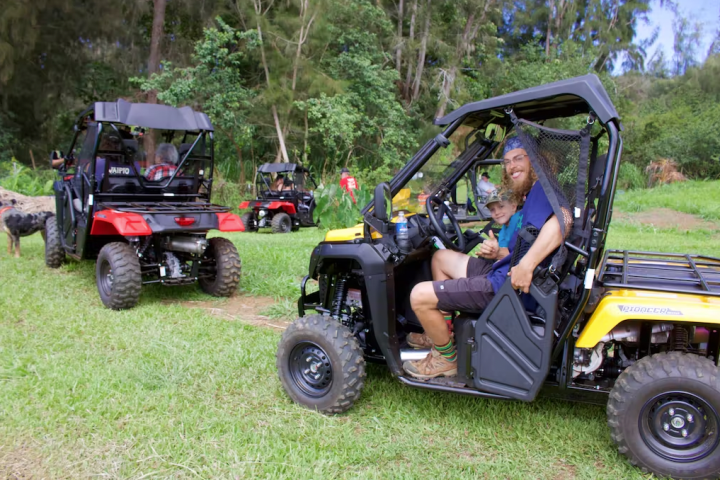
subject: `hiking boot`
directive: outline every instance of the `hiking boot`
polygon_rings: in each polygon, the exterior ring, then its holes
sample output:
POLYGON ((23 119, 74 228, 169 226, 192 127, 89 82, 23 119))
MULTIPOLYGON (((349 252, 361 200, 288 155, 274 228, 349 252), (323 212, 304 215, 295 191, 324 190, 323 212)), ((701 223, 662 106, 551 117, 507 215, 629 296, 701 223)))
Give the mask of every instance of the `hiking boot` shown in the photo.
POLYGON ((415 378, 422 379, 428 379, 443 376, 448 377, 457 375, 457 361, 449 361, 444 357, 433 347, 430 353, 424 359, 416 361, 408 361, 403 364, 404 370, 410 375, 415 378))
MULTIPOLYGON (((406 337, 406 341, 408 345, 412 348, 417 349, 428 349, 433 348, 434 344, 428 335, 424 333, 419 333, 411 332, 406 337)), ((454 336, 451 332, 450 339, 454 341, 454 336)))

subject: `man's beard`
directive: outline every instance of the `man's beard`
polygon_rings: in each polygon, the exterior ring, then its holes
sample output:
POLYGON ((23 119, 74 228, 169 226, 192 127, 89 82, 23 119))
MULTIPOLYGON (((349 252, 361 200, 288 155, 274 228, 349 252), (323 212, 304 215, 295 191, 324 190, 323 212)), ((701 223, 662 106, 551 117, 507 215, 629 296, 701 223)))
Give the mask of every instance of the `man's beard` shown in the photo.
POLYGON ((503 169, 502 178, 503 187, 508 190, 511 190, 513 199, 516 203, 521 204, 524 202, 524 197, 527 195, 538 178, 533 169, 530 167, 529 173, 521 182, 515 182, 503 169))

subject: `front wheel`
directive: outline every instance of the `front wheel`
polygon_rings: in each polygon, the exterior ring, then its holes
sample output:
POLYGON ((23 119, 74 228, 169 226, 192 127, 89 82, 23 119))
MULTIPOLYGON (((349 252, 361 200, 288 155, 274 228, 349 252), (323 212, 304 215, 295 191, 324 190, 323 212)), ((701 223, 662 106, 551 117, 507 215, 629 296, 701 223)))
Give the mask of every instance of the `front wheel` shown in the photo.
POLYGON ((229 297, 236 291, 240 281, 241 269, 241 261, 237 250, 235 246, 230 240, 220 237, 216 237, 209 240, 209 244, 203 256, 203 262, 208 264, 210 268, 210 273, 206 276, 201 277, 199 280, 200 287, 204 292, 217 297, 229 297))
POLYGON ((101 300, 106 307, 115 310, 128 309, 133 307, 138 303, 142 282, 141 270, 137 254, 130 245, 119 242, 113 242, 104 246, 99 253, 96 265, 96 283, 101 300))
POLYGON ((55 216, 47 218, 45 225, 45 263, 50 268, 59 268, 65 258, 65 252, 61 242, 60 231, 57 224, 57 220, 55 216))
POLYGON ((349 409, 360 396, 364 384, 365 372, 365 362, 359 344, 348 328, 328 317, 320 315, 312 315, 299 318, 285 330, 280 341, 276 358, 276 365, 279 377, 284 389, 293 401, 306 407, 324 413, 341 413, 349 409))
POLYGON ((659 476, 690 479, 717 478, 720 474, 720 389, 718 385, 718 369, 709 359, 695 355, 676 352, 667 352, 645 357, 624 371, 618 379, 611 393, 607 408, 608 422, 613 440, 618 446, 619 452, 627 456, 632 464, 659 476))

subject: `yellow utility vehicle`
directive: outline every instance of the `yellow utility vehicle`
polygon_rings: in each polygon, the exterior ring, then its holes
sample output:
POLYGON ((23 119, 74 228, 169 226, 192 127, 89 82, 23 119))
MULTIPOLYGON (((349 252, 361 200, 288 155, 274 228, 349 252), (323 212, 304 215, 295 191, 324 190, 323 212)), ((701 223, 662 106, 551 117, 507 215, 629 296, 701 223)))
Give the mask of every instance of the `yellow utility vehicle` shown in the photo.
MULTIPOLYGON (((401 383, 417 388, 495 398, 533 401, 538 395, 606 405, 611 438, 633 464, 658 475, 685 478, 714 478, 720 475, 720 379, 717 362, 720 345, 720 260, 697 255, 605 250, 622 150, 621 123, 613 104, 596 75, 587 75, 465 105, 435 122, 445 129, 427 142, 393 179, 376 187, 373 201, 363 209, 364 223, 355 228, 333 231, 312 251, 308 275, 302 282, 298 319, 284 332, 277 351, 277 368, 284 389, 295 402, 325 413, 345 412, 359 399, 365 380, 365 362, 383 362, 401 383), (519 136, 558 219, 570 211, 573 225, 564 227, 566 242, 537 268, 529 295, 517 293, 507 280, 483 312, 456 312, 453 324, 458 353, 458 376, 421 381, 406 375, 401 366, 404 360, 422 358, 429 352, 407 348, 406 334, 423 331, 408 301, 414 284, 431 279, 430 262, 438 247, 469 253, 483 240, 475 231, 462 231, 447 201, 453 188, 473 166, 498 164, 493 155, 511 130, 519 136), (399 242, 394 233, 392 197, 408 187, 415 196, 429 191, 425 212, 408 216, 409 240, 399 242), (319 291, 307 294, 306 285, 311 278, 319 283, 319 291), (461 151, 456 159, 448 158, 447 151, 461 151)), ((538 233, 524 228, 511 254, 515 265, 538 233)))

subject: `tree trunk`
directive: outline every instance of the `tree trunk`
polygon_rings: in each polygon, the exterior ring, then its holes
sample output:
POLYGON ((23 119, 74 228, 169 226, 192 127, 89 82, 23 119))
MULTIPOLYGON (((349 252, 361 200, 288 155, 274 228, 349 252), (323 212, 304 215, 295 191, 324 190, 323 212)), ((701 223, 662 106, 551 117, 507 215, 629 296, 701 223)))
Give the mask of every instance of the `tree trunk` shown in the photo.
MULTIPOLYGON (((148 63, 148 78, 159 70, 161 42, 163 35, 166 4, 166 0, 154 0, 154 10, 152 27, 150 55, 148 63)), ((147 103, 157 103, 157 93, 154 89, 147 93, 147 103)))
POLYGON ((419 52, 415 78, 413 86, 413 90, 412 101, 416 100, 419 97, 420 85, 425 63, 427 44, 431 21, 431 0, 428 0, 425 15, 425 25, 421 42, 421 47, 419 52))
MULTIPOLYGON (((271 84, 268 65, 267 63, 264 46, 260 18, 262 14, 262 5, 261 0, 253 0, 253 4, 256 12, 256 23, 260 45, 261 59, 265 74, 267 86, 270 88, 271 84)), ((279 152, 278 159, 281 156, 284 162, 288 163, 289 159, 284 139, 283 131, 280 123, 276 105, 272 104, 271 109, 279 143, 279 152)))
POLYGON ((550 48, 551 42, 551 28, 553 15, 554 5, 554 0, 549 0, 549 8, 547 24, 546 39, 545 49, 546 57, 546 61, 549 61, 550 48))
POLYGON ((301 0, 301 14, 300 12, 301 27, 297 46, 295 59, 293 67, 292 83, 291 88, 295 92, 297 75, 301 53, 302 46, 307 40, 311 26, 317 15, 317 10, 305 25, 305 20, 308 8, 309 8, 309 0, 301 0))
POLYGON ((454 84, 456 73, 457 75, 457 67, 454 65, 452 65, 449 70, 445 71, 445 73, 442 84, 441 93, 439 104, 435 114, 435 118, 439 118, 444 116, 446 107, 448 102, 451 90, 454 84))
MULTIPOLYGON (((404 86, 403 96, 406 101, 410 102, 410 86, 412 79, 412 67, 413 65, 411 61, 407 61, 407 69, 406 80, 404 86)), ((411 17, 410 27, 408 41, 408 50, 413 45, 411 45, 414 40, 414 30, 417 13, 418 4, 418 0, 414 0, 413 7, 413 11, 411 17)))
POLYGON ((398 9, 398 23, 396 55, 396 69, 401 76, 402 63, 401 65, 402 45, 402 35, 404 0, 399 0, 398 9))
POLYGON ((468 17, 462 35, 458 41, 455 54, 454 63, 445 73, 442 86, 440 101, 434 117, 439 118, 445 115, 445 110, 450 97, 451 92, 457 77, 459 67, 466 53, 470 51, 470 47, 476 36, 479 28, 485 21, 488 10, 494 0, 486 0, 479 20, 475 22, 475 13, 471 12, 468 17))
POLYGON ((307 165, 308 144, 309 134, 308 111, 306 106, 304 113, 304 137, 303 152, 302 156, 303 160, 303 165, 307 165))
MULTIPOLYGON (((166 4, 166 0, 154 0, 154 7, 151 42, 150 56, 148 62, 148 78, 159 71, 161 44, 163 35, 166 4)), ((146 155, 146 161, 148 166, 152 166, 155 162, 154 158, 155 154, 155 139, 154 132, 150 131, 144 138, 144 147, 146 155)), ((157 104, 157 91, 152 90, 147 93, 146 103, 157 104)))

